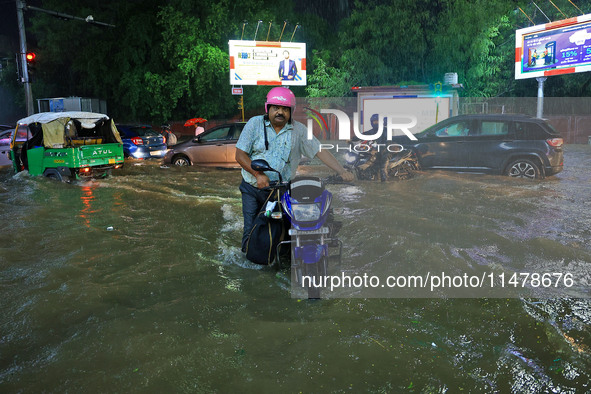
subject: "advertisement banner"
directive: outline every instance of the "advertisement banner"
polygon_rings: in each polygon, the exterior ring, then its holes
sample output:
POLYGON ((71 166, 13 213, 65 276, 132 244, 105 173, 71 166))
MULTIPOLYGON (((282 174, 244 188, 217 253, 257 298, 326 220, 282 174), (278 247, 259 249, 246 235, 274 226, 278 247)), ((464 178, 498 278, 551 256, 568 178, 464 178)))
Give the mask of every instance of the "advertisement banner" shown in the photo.
POLYGON ((521 79, 582 72, 591 70, 591 13, 578 17, 530 27, 516 31, 516 48, 515 79, 521 79))
POLYGON ((230 40, 229 45, 230 69, 230 85, 285 85, 306 86, 306 43, 230 40))

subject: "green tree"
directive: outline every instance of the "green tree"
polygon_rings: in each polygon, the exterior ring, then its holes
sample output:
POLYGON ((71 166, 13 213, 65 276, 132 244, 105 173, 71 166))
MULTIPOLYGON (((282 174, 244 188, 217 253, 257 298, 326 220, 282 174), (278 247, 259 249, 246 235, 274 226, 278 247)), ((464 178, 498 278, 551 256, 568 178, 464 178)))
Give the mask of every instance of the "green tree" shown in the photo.
MULTIPOLYGON (((257 39, 279 40, 285 19, 289 21, 282 39, 290 40, 296 22, 302 25, 293 40, 307 42, 308 88, 293 88, 297 96, 349 96, 353 86, 391 85, 409 81, 432 83, 441 81, 445 72, 457 72, 466 96, 535 95, 535 80, 514 81, 514 30, 532 24, 518 8, 518 4, 537 23, 546 23, 543 17, 531 3, 508 0, 328 0, 321 4, 312 0, 288 0, 279 6, 269 0, 170 0, 164 3, 158 0, 97 2, 93 0, 74 0, 67 2, 45 0, 42 7, 78 16, 93 15, 95 20, 115 24, 116 28, 102 28, 77 21, 65 21, 34 11, 26 12, 26 20, 33 22, 29 31, 30 47, 38 53, 37 73, 33 89, 35 97, 78 96, 100 97, 107 100, 110 114, 120 121, 149 121, 180 120, 195 116, 212 117, 228 117, 237 114, 237 99, 229 93, 227 41, 242 37, 243 20, 249 22, 244 31, 244 39, 253 39, 258 20, 262 20, 257 39)), ((546 95, 590 95, 591 77, 586 74, 550 78, 546 85, 546 95)), ((268 87, 245 87, 245 109, 259 112, 268 87)), ((565 15, 549 6, 544 8, 552 20, 563 19, 565 15)), ((590 10, 591 0, 576 2, 582 10, 590 10)), ((580 14, 573 6, 568 5, 568 17, 580 14)))
POLYGON ((155 0, 140 2, 112 2, 98 3, 88 0, 79 0, 74 2, 45 1, 44 8, 78 16, 93 15, 94 20, 115 24, 115 28, 99 27, 78 21, 64 21, 39 12, 27 13, 33 22, 32 33, 37 42, 39 57, 37 68, 41 75, 35 83, 34 90, 36 97, 82 96, 98 97, 107 100, 110 114, 120 120, 132 120, 147 119, 147 113, 149 93, 145 87, 144 75, 147 70, 159 70, 162 59, 159 51, 155 50, 160 39, 160 33, 154 29, 159 2, 155 0))
POLYGON ((341 97, 348 96, 351 87, 350 74, 347 70, 343 70, 334 67, 328 66, 326 58, 330 57, 329 52, 313 51, 313 58, 314 72, 309 75, 308 82, 307 92, 310 97, 341 97))
POLYGON ((508 77, 514 68, 514 34, 507 15, 512 11, 512 4, 508 1, 494 1, 478 0, 474 1, 460 0, 448 0, 439 16, 441 21, 432 35, 430 40, 432 48, 429 65, 433 72, 430 77, 441 79, 445 72, 457 72, 460 81, 464 84, 465 90, 464 95, 479 97, 497 96, 508 90, 507 81, 513 79, 508 77), (505 62, 510 58, 512 63, 505 62))
MULTIPOLYGON (((90 0, 75 0, 66 4, 53 0, 47 0, 43 7, 77 16, 92 15, 97 20, 115 24, 116 28, 100 28, 77 21, 65 22, 45 14, 35 13, 29 15, 33 21, 31 32, 36 39, 40 54, 39 69, 44 71, 35 87, 35 97, 84 96, 107 98, 109 105, 109 111, 116 119, 134 121, 161 121, 195 116, 222 117, 237 113, 236 98, 231 95, 229 86, 227 45, 228 39, 239 39, 243 21, 296 19, 288 1, 287 8, 276 9, 268 0, 246 1, 172 0, 164 4, 158 0, 96 3, 90 0)), ((261 25, 258 39, 278 39, 282 23, 274 23, 270 30, 267 21, 261 25)), ((255 24, 251 23, 245 31, 245 38, 253 39, 255 24)), ((253 88, 249 94, 260 96, 263 89, 253 88)))
POLYGON ((350 16, 343 21, 339 30, 341 50, 321 59, 323 78, 312 75, 309 90, 310 94, 316 94, 321 90, 338 91, 342 81, 338 79, 333 79, 329 75, 346 75, 351 86, 360 85, 368 86, 397 84, 403 81, 420 81, 425 84, 441 81, 445 72, 457 72, 467 95, 490 96, 498 95, 511 89, 506 80, 513 67, 508 61, 512 59, 514 52, 511 40, 512 29, 508 15, 513 12, 514 2, 503 0, 439 0, 435 1, 417 0, 374 0, 367 2, 357 2, 350 16))

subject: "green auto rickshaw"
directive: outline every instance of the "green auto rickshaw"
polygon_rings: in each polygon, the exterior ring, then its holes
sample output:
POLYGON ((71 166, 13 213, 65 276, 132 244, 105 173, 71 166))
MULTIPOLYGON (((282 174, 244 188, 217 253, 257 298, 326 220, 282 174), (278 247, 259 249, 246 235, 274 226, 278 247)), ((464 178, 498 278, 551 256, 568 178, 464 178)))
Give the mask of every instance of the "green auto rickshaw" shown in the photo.
POLYGON ((26 170, 33 176, 42 175, 62 181, 67 181, 75 179, 100 178, 108 176, 112 169, 122 167, 124 163, 123 145, 118 131, 112 119, 103 114, 87 112, 47 112, 32 115, 18 121, 10 146, 10 155, 15 173, 26 170))

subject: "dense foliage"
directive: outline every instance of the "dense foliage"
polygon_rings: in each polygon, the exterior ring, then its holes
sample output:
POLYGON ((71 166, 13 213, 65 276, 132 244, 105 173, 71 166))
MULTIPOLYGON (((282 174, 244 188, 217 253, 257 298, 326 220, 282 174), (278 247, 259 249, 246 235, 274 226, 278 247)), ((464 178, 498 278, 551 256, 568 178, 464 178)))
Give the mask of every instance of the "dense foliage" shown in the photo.
MULTIPOLYGON (((227 42, 231 39, 240 39, 245 20, 244 39, 253 39, 257 21, 262 20, 257 39, 277 40, 287 19, 285 38, 291 36, 296 22, 302 24, 293 40, 308 43, 308 87, 296 89, 296 94, 314 96, 349 96, 353 86, 392 85, 403 83, 429 84, 441 81, 445 72, 456 72, 465 89, 460 93, 465 96, 536 96, 536 80, 514 81, 514 30, 531 24, 521 9, 537 24, 548 22, 532 3, 507 0, 331 0, 320 2, 309 0, 285 0, 279 5, 268 0, 141 0, 97 2, 92 0, 57 1, 45 0, 40 7, 78 16, 93 15, 95 20, 115 24, 115 28, 98 27, 77 21, 66 21, 38 12, 26 12, 29 44, 38 54, 33 90, 35 98, 69 96, 98 97, 107 100, 110 113, 119 120, 156 122, 187 119, 191 117, 222 118, 237 115, 237 97, 231 95, 228 74, 227 42)), ((552 78, 547 83, 546 96, 590 96, 590 77, 588 73, 552 78)), ((582 13, 565 0, 554 2, 564 13, 545 3, 543 12, 554 21, 582 13)), ((260 109, 267 88, 245 87, 245 104, 248 109, 260 109)), ((591 1, 576 1, 582 12, 591 12, 591 1)), ((14 88, 15 83, 4 78, 0 83, 14 88)))

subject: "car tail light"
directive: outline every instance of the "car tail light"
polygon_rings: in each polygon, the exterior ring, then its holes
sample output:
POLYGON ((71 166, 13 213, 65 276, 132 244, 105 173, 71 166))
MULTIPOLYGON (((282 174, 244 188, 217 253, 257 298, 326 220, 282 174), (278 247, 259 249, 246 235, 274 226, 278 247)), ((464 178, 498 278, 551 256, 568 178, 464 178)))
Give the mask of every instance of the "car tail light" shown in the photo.
POLYGON ((132 137, 131 140, 135 145, 143 145, 143 141, 142 138, 138 137, 132 137))
POLYGON ((554 138, 550 139, 547 139, 546 142, 551 146, 555 147, 559 147, 563 145, 563 138, 554 138))
POLYGON ((166 137, 164 136, 162 136, 162 143, 165 144, 166 144, 166 137))

